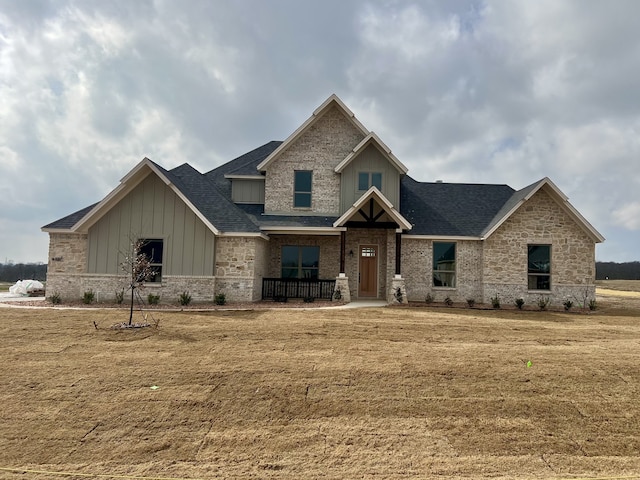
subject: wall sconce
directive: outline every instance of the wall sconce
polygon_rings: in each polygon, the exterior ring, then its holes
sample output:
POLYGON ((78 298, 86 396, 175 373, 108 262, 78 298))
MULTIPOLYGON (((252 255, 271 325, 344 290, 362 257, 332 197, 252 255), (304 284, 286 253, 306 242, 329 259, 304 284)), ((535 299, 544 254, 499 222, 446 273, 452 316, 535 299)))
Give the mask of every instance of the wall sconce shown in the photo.
POLYGON ((352 258, 353 258, 354 254, 353 250, 350 250, 349 253, 349 257, 352 258))

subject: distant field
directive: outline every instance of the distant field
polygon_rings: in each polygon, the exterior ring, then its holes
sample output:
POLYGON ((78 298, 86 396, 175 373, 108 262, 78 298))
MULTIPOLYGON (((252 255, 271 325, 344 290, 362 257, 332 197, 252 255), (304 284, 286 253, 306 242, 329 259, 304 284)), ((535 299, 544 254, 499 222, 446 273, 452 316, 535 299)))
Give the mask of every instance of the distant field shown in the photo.
POLYGON ((14 285, 14 283, 4 282, 0 282, 0 292, 8 292, 10 286, 14 285))
POLYGON ((612 290, 628 291, 635 292, 640 292, 640 280, 597 280, 596 283, 596 287, 612 290))

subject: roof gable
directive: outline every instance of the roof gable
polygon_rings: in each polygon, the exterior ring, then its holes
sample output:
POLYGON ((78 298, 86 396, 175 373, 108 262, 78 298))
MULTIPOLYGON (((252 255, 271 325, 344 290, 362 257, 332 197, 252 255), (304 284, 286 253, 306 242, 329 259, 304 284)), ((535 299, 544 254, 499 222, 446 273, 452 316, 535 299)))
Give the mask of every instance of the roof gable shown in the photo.
POLYGON ((383 213, 389 216, 393 222, 397 223, 399 228, 406 230, 410 230, 412 226, 394 207, 384 195, 374 186, 373 186, 364 194, 339 218, 333 224, 334 227, 342 227, 355 216, 359 214, 370 222, 375 223, 376 219, 383 213), (382 210, 374 217, 373 202, 377 203, 382 210), (365 212, 361 209, 366 208, 366 203, 370 203, 370 213, 365 212))
POLYGON ((487 238, 493 233, 523 205, 539 191, 544 189, 550 196, 576 223, 579 227, 597 243, 603 242, 604 238, 568 201, 568 197, 547 177, 546 177, 520 190, 515 192, 493 219, 482 234, 483 239, 487 238))
POLYGON ((336 107, 354 126, 358 130, 365 136, 369 134, 368 130, 357 119, 351 110, 333 93, 327 100, 316 109, 310 117, 283 142, 266 158, 257 166, 257 170, 261 171, 265 171, 268 166, 284 151, 304 133, 310 128, 327 112, 332 108, 336 107))
POLYGON ((334 170, 336 173, 340 173, 363 151, 370 145, 374 145, 382 154, 394 167, 400 174, 406 174, 408 170, 406 166, 400 162, 390 150, 375 133, 370 132, 349 154, 341 163, 336 166, 334 170))

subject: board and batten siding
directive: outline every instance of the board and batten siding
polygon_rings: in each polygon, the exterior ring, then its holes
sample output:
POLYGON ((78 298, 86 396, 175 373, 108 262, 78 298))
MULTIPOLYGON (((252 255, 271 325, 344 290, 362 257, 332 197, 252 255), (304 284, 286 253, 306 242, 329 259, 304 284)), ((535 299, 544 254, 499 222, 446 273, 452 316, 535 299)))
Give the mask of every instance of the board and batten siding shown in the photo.
POLYGON ((384 156, 374 145, 369 145, 354 159, 343 169, 341 176, 341 214, 350 208, 364 192, 358 190, 358 172, 377 172, 382 173, 382 193, 393 205, 397 209, 399 209, 399 186, 400 180, 398 171, 384 156))
POLYGON ((231 180, 232 188, 232 198, 233 202, 238 203, 263 204, 265 203, 265 183, 264 179, 241 179, 235 178, 231 180))
POLYGON ((138 238, 163 239, 163 275, 214 276, 215 236, 177 195, 154 174, 150 174, 134 189, 88 230, 88 273, 123 275, 121 265, 132 241, 138 238))

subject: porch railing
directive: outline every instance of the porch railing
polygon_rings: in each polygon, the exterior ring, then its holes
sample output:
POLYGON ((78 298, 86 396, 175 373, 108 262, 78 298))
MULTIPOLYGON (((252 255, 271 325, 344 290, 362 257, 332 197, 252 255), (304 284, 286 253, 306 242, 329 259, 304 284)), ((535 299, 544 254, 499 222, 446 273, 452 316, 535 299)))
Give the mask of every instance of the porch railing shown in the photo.
POLYGON ((285 300, 288 298, 306 298, 331 299, 335 288, 335 280, 316 280, 288 278, 263 278, 262 287, 262 299, 280 299, 285 300))

